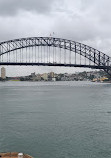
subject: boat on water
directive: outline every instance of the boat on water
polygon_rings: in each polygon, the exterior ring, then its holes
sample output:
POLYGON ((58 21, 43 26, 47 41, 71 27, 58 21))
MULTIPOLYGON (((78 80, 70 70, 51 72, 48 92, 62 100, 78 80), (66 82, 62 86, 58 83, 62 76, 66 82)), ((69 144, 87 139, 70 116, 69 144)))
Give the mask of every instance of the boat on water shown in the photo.
POLYGON ((0 153, 0 158, 33 158, 33 157, 27 154, 14 152, 9 152, 7 153, 0 153))

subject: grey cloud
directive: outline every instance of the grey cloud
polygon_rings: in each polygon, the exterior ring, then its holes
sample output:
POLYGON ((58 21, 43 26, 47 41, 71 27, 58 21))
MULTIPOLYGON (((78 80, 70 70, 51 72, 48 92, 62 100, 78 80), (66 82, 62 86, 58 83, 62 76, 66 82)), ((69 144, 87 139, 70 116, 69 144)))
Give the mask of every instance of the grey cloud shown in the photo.
POLYGON ((39 13, 44 13, 50 11, 51 7, 51 6, 55 0, 0 0, 0 15, 6 15, 4 16, 14 15, 20 11, 24 11, 22 10, 29 11, 33 11, 39 13))
POLYGON ((105 0, 92 0, 94 1, 86 0, 51 0, 0 0, 0 12, 1 18, 3 15, 7 15, 7 17, 3 17, 1 21, 0 20, 1 26, 0 31, 1 33, 0 40, 16 38, 23 36, 48 36, 51 32, 55 32, 55 36, 60 37, 66 38, 74 40, 80 41, 86 44, 89 43, 89 45, 96 47, 98 49, 106 50, 107 49, 106 45, 110 46, 109 45, 111 37, 110 38, 111 30, 111 22, 110 18, 111 12, 111 1, 109 0, 103 1, 105 0), (8 15, 11 14, 15 14, 20 11, 22 13, 11 17, 10 20, 7 20, 8 15), (23 10, 30 11, 31 15, 25 14, 23 10), (45 16, 46 12, 49 12, 50 10, 52 14, 47 14, 47 16, 45 16), (97 45, 98 41, 99 38, 101 41, 101 43, 97 45), (36 13, 40 13, 44 16, 37 16, 40 15, 36 13), (102 43, 105 41, 105 45, 102 43))

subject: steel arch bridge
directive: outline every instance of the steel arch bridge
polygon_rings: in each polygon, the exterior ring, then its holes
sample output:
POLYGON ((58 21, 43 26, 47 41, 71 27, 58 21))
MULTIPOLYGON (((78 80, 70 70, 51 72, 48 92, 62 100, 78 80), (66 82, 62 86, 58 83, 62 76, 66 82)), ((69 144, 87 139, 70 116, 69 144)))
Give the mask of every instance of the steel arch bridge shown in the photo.
POLYGON ((33 65, 52 66, 56 66, 75 67, 81 67, 98 69, 102 69, 108 73, 111 74, 110 72, 111 68, 111 57, 91 47, 81 43, 65 39, 50 37, 31 37, 29 38, 23 38, 6 41, 0 43, 0 65, 33 65), (47 50, 44 49, 44 54, 42 51, 43 46, 47 48, 47 50), (78 60, 77 55, 79 55, 80 59, 79 58, 79 63, 77 63, 78 60), (23 49, 25 49, 25 55, 23 55, 23 49), (84 57, 84 65, 82 62, 84 57), (55 49, 58 47, 59 51, 55 49), (33 57, 30 56, 33 54, 33 57))

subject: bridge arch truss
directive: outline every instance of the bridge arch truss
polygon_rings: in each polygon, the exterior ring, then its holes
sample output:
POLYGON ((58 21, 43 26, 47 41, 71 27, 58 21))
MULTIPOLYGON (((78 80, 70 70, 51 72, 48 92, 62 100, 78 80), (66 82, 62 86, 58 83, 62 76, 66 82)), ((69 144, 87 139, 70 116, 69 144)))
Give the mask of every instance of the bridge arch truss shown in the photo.
MULTIPOLYGON (((23 38, 6 41, 0 43, 0 64, 3 65, 44 65, 53 66, 57 66, 82 67, 86 67, 99 69, 103 69, 108 72, 111 68, 110 63, 111 65, 111 58, 107 55, 91 47, 81 43, 65 39, 50 37, 31 37, 29 38, 23 38), (70 58, 68 63, 67 62, 61 63, 59 61, 57 62, 46 62, 48 63, 40 62, 35 62, 31 63, 27 62, 12 62, 7 60, 7 63, 5 60, 5 63, 1 57, 7 54, 8 58, 9 58, 11 52, 18 51, 16 50, 21 50, 33 47, 45 47, 43 46, 55 48, 59 48, 65 50, 67 50, 73 53, 78 54, 83 57, 87 59, 93 63, 93 65, 88 64, 81 65, 80 63, 79 65, 75 63, 75 64, 70 62, 72 60, 70 58)), ((71 54, 70 57, 68 57, 71 58, 71 54)))

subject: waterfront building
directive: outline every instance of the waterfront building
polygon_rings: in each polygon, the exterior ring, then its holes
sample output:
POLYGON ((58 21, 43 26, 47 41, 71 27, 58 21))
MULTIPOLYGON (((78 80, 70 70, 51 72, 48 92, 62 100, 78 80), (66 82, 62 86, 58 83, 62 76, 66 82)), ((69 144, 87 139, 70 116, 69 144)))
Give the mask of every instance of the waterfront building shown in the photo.
POLYGON ((32 78, 33 77, 36 77, 35 72, 33 73, 31 73, 32 78))
POLYGON ((48 80, 48 75, 49 74, 45 73, 40 76, 46 81, 48 80))
POLYGON ((41 75, 39 74, 36 75, 36 80, 39 81, 41 81, 41 75))
POLYGON ((52 81, 56 81, 56 78, 54 77, 53 76, 52 81))
POLYGON ((51 78, 54 78, 55 74, 54 76, 54 72, 50 72, 49 75, 51 78))
POLYGON ((4 79, 6 78, 6 70, 3 66, 1 69, 1 78, 4 79))

